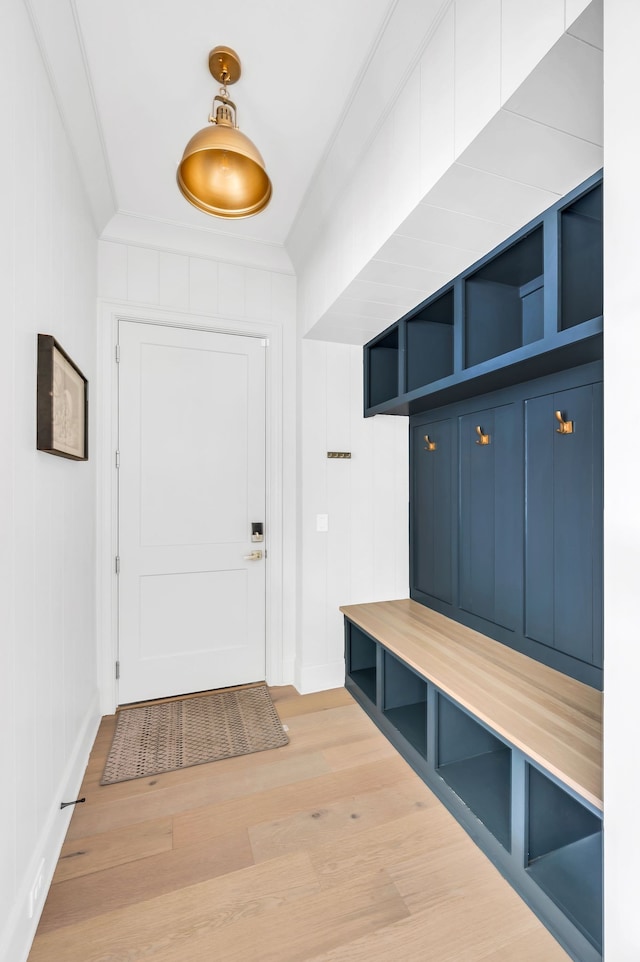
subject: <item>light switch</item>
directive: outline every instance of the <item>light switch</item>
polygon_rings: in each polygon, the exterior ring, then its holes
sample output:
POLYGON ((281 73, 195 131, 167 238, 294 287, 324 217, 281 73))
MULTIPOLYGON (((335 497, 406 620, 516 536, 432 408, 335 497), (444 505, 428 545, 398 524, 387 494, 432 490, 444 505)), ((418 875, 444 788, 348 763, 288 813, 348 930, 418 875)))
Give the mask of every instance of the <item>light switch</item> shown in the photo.
POLYGON ((317 532, 328 532, 328 514, 317 514, 316 519, 316 528, 317 532))

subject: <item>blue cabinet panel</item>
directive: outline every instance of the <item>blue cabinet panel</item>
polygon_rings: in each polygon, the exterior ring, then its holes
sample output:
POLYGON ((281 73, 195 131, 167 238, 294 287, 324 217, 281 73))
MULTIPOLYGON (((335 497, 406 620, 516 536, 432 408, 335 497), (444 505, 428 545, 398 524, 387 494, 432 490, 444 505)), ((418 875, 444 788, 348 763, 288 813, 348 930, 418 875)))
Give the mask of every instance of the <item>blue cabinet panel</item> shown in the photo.
POLYGON ((460 607, 468 612, 512 631, 519 627, 521 600, 522 510, 522 437, 520 406, 515 403, 462 415, 459 420, 460 468, 460 520, 459 533, 460 581, 460 607), (489 440, 483 444, 480 432, 489 440))
POLYGON ((411 420, 410 556, 411 598, 598 688, 602 683, 603 563, 602 532, 602 365, 597 363, 443 407, 428 418, 423 414, 411 420), (558 433, 557 411, 573 424, 573 433, 558 433), (478 429, 489 441, 482 445, 478 429), (425 437, 437 448, 431 451, 425 437))
POLYGON ((455 490, 453 458, 453 441, 454 423, 451 418, 414 425, 411 431, 411 559, 412 581, 417 590, 448 605, 453 604, 453 525, 455 490))
POLYGON ((553 473, 554 426, 553 400, 553 396, 528 399, 525 403, 526 470, 525 569, 525 635, 532 640, 553 647, 554 629, 554 523, 552 483, 553 473))
POLYGON ((602 633, 601 590, 602 572, 602 514, 601 471, 602 389, 599 383, 529 399, 525 402, 526 443, 525 633, 527 637, 591 664, 601 665, 602 633), (558 410, 567 421, 572 421, 573 433, 559 433, 558 410))

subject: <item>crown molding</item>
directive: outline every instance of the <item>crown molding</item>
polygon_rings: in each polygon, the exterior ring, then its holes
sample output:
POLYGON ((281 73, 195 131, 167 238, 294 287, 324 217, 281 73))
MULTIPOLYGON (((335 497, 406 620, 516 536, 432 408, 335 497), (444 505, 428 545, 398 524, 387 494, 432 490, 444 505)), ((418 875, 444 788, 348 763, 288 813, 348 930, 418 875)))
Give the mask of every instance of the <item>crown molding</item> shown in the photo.
POLYGON ((275 272, 289 274, 295 274, 291 260, 284 246, 255 240, 250 240, 227 233, 206 228, 192 227, 158 219, 147 218, 129 213, 116 212, 100 235, 100 240, 167 251, 191 256, 202 257, 275 272))

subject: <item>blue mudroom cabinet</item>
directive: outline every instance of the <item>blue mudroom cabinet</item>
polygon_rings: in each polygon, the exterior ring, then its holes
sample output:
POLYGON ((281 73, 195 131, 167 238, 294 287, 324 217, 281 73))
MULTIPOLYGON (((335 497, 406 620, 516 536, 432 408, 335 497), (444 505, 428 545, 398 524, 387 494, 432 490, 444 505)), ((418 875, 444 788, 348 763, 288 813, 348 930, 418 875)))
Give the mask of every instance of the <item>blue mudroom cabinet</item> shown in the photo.
POLYGON ((602 686, 602 310, 602 176, 601 171, 364 346, 365 417, 381 413, 410 415, 410 562, 411 598, 598 689, 602 686))
POLYGON ((409 414, 410 500, 410 599, 344 607, 346 687, 554 934, 576 962, 600 962, 602 949, 602 773, 601 750, 603 641, 603 399, 602 395, 603 299, 602 176, 599 172, 364 346, 364 414, 409 414))
POLYGON ((433 414, 413 416, 410 429, 410 562, 411 598, 588 684, 601 687, 602 661, 602 370, 599 361, 442 408, 433 414))

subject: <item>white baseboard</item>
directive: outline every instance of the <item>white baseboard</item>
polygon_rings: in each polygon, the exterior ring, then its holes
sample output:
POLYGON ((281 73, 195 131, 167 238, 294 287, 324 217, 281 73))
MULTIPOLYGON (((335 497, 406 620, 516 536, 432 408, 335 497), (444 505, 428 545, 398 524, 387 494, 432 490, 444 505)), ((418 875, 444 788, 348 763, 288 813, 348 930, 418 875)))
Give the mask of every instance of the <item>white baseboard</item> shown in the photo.
POLYGON ((316 666, 297 666, 296 673, 296 688, 302 694, 327 690, 344 686, 345 676, 345 663, 343 658, 333 663, 316 666))
POLYGON ((38 924, 72 814, 73 808, 60 809, 60 801, 77 798, 91 750, 101 718, 99 710, 99 698, 96 690, 77 737, 72 754, 58 784, 58 788, 50 802, 48 817, 34 846, 32 859, 24 868, 0 943, 0 962, 26 962, 38 924), (28 910, 29 895, 39 866, 43 859, 43 883, 33 916, 29 919, 28 910))
POLYGON ((295 671, 293 659, 285 659, 282 664, 282 670, 275 676, 271 677, 267 677, 267 684, 273 686, 282 686, 295 685, 295 671))

